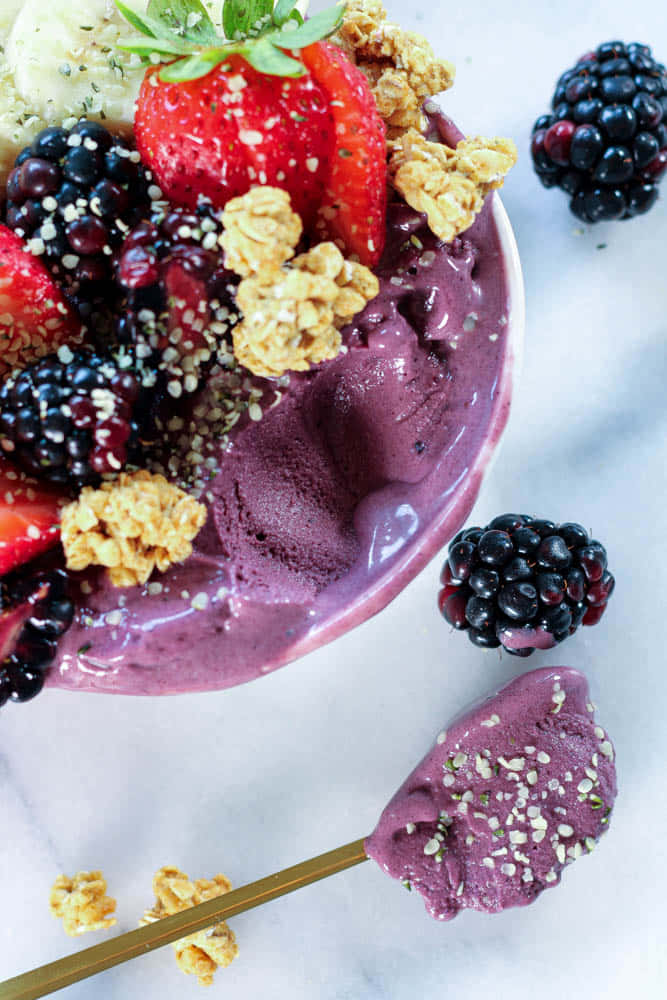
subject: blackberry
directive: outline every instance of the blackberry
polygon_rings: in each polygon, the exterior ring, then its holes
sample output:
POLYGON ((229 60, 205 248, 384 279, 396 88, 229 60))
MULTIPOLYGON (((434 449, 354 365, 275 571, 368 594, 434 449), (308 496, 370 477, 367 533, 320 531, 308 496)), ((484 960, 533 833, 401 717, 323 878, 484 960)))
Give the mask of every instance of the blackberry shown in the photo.
POLYGON ((667 167, 667 73, 664 65, 654 60, 649 47, 641 44, 613 41, 601 44, 594 52, 587 53, 559 79, 552 100, 552 112, 537 119, 532 130, 531 153, 535 170, 544 186, 562 188, 570 197, 570 209, 580 220, 591 223, 604 220, 625 219, 647 212, 657 200, 659 183, 667 167))
POLYGON ((576 522, 561 524, 524 515, 506 514, 496 518, 485 528, 475 527, 462 530, 449 545, 448 558, 442 570, 438 606, 445 620, 457 630, 467 630, 470 641, 483 648, 495 648, 501 645, 511 654, 526 657, 537 648, 549 648, 573 634, 580 624, 593 625, 600 620, 614 588, 614 577, 608 571, 606 549, 576 522))
POLYGON ((101 476, 121 470, 139 443, 139 415, 142 403, 139 383, 134 374, 120 370, 112 359, 83 350, 74 353, 67 348, 61 348, 58 353, 47 356, 6 380, 0 389, 0 446, 7 456, 27 472, 55 483, 77 487, 100 481, 101 476))
POLYGON ((19 702, 30 700, 41 691, 47 670, 56 653, 57 641, 71 625, 74 614, 74 605, 68 593, 68 576, 62 569, 35 571, 26 576, 25 571, 8 575, 0 583, 0 707, 10 699, 19 702))
POLYGON ((7 183, 6 224, 24 239, 33 253, 42 258, 85 323, 94 316, 100 322, 99 312, 105 314, 114 292, 113 260, 127 233, 149 210, 151 195, 159 198, 159 189, 152 186, 152 175, 141 165, 138 154, 122 139, 111 134, 99 123, 82 119, 70 129, 63 127, 50 127, 40 132, 31 145, 19 154, 7 183))
POLYGON ((235 323, 234 298, 238 278, 225 268, 219 240, 222 230, 219 214, 204 202, 196 211, 177 209, 155 213, 128 234, 117 261, 116 278, 122 299, 121 314, 116 323, 116 340, 121 350, 130 353, 135 370, 153 379, 155 373, 166 382, 169 393, 175 397, 198 389, 200 372, 217 358, 231 359, 231 342, 224 339, 235 323))

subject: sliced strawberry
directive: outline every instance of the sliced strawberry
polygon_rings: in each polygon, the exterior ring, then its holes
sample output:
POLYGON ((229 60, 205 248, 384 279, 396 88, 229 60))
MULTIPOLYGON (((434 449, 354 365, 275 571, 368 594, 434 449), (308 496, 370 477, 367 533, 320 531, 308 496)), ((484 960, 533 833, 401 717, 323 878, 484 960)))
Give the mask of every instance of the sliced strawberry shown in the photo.
POLYGON ((68 498, 53 490, 47 489, 41 484, 20 472, 4 458, 0 456, 0 576, 29 561, 58 543, 60 536, 60 509, 68 498))
POLYGON ((331 169, 326 196, 319 214, 318 231, 323 237, 343 241, 347 253, 357 255, 362 263, 372 267, 378 263, 384 247, 386 236, 386 201, 387 195, 386 132, 367 79, 348 59, 337 46, 329 42, 318 42, 302 50, 301 58, 314 78, 327 95, 335 126, 335 147, 331 155, 331 169))
POLYGON ((313 217, 320 203, 327 173, 327 160, 333 141, 333 119, 325 94, 310 76, 288 79, 267 76, 256 71, 240 56, 232 56, 202 79, 178 83, 159 82, 156 68, 147 72, 137 103, 135 134, 139 152, 169 200, 181 206, 195 207, 202 196, 221 209, 232 198, 245 193, 255 184, 269 184, 289 191, 296 209, 305 218, 313 217))
POLYGON ((81 325, 42 263, 28 252, 22 240, 6 227, 0 225, 0 378, 16 367, 22 367, 56 349, 59 344, 80 341, 81 325))

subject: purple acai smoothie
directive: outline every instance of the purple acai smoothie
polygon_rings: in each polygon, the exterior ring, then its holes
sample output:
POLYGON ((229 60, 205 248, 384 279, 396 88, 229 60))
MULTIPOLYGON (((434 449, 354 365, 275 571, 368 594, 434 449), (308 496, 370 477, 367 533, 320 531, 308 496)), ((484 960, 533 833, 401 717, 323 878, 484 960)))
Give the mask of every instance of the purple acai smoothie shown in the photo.
POLYGON ((526 673, 452 723, 387 805, 374 832, 366 841, 366 851, 387 873, 420 891, 429 912, 437 919, 450 920, 466 907, 492 913, 532 902, 544 889, 557 885, 565 866, 593 849, 607 827, 616 794, 615 752, 604 730, 595 721, 585 677, 575 669, 554 667, 526 673))
MULTIPOLYGON (((380 293, 343 333, 345 348, 339 357, 305 374, 290 376, 264 392, 262 420, 241 419, 227 441, 217 444, 216 471, 204 494, 210 515, 189 560, 142 586, 118 591, 102 573, 86 574, 74 624, 65 636, 47 682, 60 687, 120 693, 155 694, 224 688, 251 679, 282 665, 342 633, 384 607, 458 529, 472 507, 485 468, 508 418, 514 360, 510 330, 511 307, 506 269, 508 259, 496 222, 503 210, 492 195, 470 230, 446 246, 431 233, 423 217, 398 200, 389 206, 387 249, 379 269, 380 293)), ((460 137, 445 118, 433 123, 451 143, 460 137)))

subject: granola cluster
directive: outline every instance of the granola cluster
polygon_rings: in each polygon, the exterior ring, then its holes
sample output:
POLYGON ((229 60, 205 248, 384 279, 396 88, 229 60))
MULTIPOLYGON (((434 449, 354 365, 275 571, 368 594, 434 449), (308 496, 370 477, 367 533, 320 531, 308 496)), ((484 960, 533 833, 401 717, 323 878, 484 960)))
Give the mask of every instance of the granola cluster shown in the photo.
POLYGON ((428 41, 423 36, 386 21, 387 13, 380 0, 349 0, 337 40, 350 59, 356 63, 369 80, 380 114, 387 124, 389 137, 393 138, 408 128, 422 129, 423 124, 422 105, 427 98, 450 88, 454 81, 455 69, 451 63, 436 57, 428 41))
POLYGON ((119 588, 146 583, 155 567, 163 573, 171 564, 184 561, 192 554, 192 542, 206 521, 206 507, 169 482, 162 476, 141 470, 134 473, 122 473, 116 481, 104 484, 98 489, 86 487, 77 499, 63 509, 61 521, 61 537, 69 570, 82 570, 92 565, 108 567, 111 583, 119 588))
MULTIPOLYGON (((175 867, 165 866, 154 875, 153 884, 156 902, 153 908, 146 911, 140 925, 146 925, 189 908, 200 903, 223 895, 230 891, 231 883, 224 875, 218 874, 211 880, 201 879, 191 882, 185 874, 175 867)), ((177 962, 183 972, 197 976, 200 985, 212 985, 215 971, 228 966, 239 953, 234 934, 224 921, 214 926, 188 936, 173 943, 177 962)))
POLYGON ((379 293, 379 282, 370 270, 361 264, 346 260, 334 243, 326 242, 292 260, 301 234, 301 220, 291 211, 288 194, 270 187, 259 187, 234 200, 232 212, 228 215, 229 205, 224 214, 226 263, 243 277, 237 291, 237 304, 243 314, 243 320, 233 329, 234 355, 242 365, 258 376, 277 377, 288 371, 306 371, 311 365, 334 358, 341 350, 342 340, 339 330, 379 293))
POLYGON ((500 138, 491 139, 477 138, 461 140, 455 149, 439 143, 428 142, 418 131, 412 130, 390 144, 389 171, 391 182, 412 208, 427 215, 429 227, 442 241, 449 242, 458 234, 468 229, 481 209, 487 195, 494 189, 501 187, 505 176, 516 162, 517 150, 512 140, 500 138))
POLYGON ((52 915, 62 920, 65 932, 71 936, 77 936, 89 931, 106 929, 116 924, 116 919, 110 915, 116 910, 116 900, 106 895, 107 885, 101 871, 84 872, 77 872, 73 878, 61 874, 56 880, 50 894, 49 904, 52 915))
POLYGON ((227 266, 242 277, 259 273, 265 269, 279 267, 294 256, 295 249, 302 235, 302 225, 300 217, 292 210, 289 194, 284 190, 268 186, 253 188, 250 194, 232 199, 226 205, 222 218, 224 230, 221 240, 227 266))

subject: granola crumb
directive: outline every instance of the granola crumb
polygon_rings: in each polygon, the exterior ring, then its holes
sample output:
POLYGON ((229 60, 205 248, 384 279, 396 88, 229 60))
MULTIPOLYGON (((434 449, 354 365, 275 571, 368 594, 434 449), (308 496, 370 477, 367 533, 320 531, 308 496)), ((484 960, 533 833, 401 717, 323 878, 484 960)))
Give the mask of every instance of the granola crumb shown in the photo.
POLYGON ((372 272, 362 265, 347 261, 334 243, 323 243, 296 258, 291 267, 266 269, 241 281, 237 294, 237 302, 243 314, 243 321, 233 330, 234 350, 238 361, 257 376, 276 377, 288 371, 306 371, 311 365, 337 357, 343 342, 338 330, 378 294, 379 284, 372 272))
POLYGON ((456 70, 450 62, 436 57, 431 46, 424 37, 387 21, 387 13, 382 3, 377 0, 349 0, 341 27, 336 40, 350 58, 368 78, 381 116, 388 126, 390 139, 410 128, 422 129, 424 121, 422 106, 426 99, 452 87, 456 70))
POLYGON ((77 872, 73 878, 63 875, 58 876, 51 890, 49 904, 50 911, 55 918, 62 919, 65 932, 70 936, 78 936, 87 932, 107 929, 117 923, 116 919, 110 915, 116 910, 116 900, 106 895, 107 884, 101 871, 84 872, 77 872))
POLYGON ((186 560, 192 553, 192 542, 206 521, 206 507, 159 475, 140 470, 133 473, 122 473, 116 481, 104 484, 98 489, 85 487, 78 498, 63 509, 61 520, 61 538, 69 569, 79 571, 93 565, 108 567, 111 583, 120 588, 146 583, 154 569, 164 572, 171 564, 186 560))
POLYGON ((289 194, 284 190, 268 186, 254 187, 246 194, 228 201, 222 216, 224 231, 220 241, 225 253, 226 265, 242 277, 257 273, 268 267, 278 267, 293 257, 302 232, 301 218, 292 210, 289 194))
POLYGON ((468 229, 482 208, 486 196, 493 190, 501 187, 505 176, 517 160, 516 145, 509 139, 500 138, 488 139, 479 137, 463 140, 453 149, 442 144, 430 142, 413 129, 394 142, 390 142, 389 176, 392 184, 413 209, 426 213, 431 231, 445 242, 450 242, 457 235, 468 229))
MULTIPOLYGON (((153 884, 156 901, 152 909, 146 910, 140 924, 144 926, 208 900, 224 895, 232 889, 231 882, 222 874, 216 875, 212 880, 200 879, 193 882, 175 866, 165 866, 155 874, 153 884)), ((228 967, 238 954, 238 948, 234 934, 224 921, 172 943, 178 965, 184 973, 197 976, 199 984, 206 986, 213 984, 213 977, 218 968, 228 967)))

